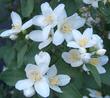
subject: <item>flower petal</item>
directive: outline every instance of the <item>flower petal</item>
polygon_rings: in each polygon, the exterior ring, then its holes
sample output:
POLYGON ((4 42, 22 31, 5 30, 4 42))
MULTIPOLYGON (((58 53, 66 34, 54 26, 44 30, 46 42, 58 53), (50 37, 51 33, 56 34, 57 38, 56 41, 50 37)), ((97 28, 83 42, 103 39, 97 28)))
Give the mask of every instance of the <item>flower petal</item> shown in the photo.
POLYGON ((70 76, 61 74, 62 75, 58 75, 59 82, 58 83, 59 86, 63 86, 67 85, 70 81, 71 80, 70 76))
POLYGON ((83 61, 81 60, 78 61, 74 62, 71 63, 72 68, 73 67, 78 67, 82 65, 83 63, 83 61))
POLYGON ((74 14, 66 19, 67 23, 69 23, 71 25, 72 29, 77 29, 82 27, 82 25, 83 27, 85 23, 85 19, 80 17, 76 12, 75 14, 74 14))
POLYGON ((100 64, 98 65, 102 65, 101 66, 106 64, 109 60, 108 56, 104 56, 106 55, 99 57, 99 60, 100 64))
POLYGON ((47 15, 51 13, 52 13, 52 9, 49 4, 50 3, 44 2, 46 3, 41 4, 41 10, 43 15, 47 15))
POLYGON ((33 19, 33 25, 39 26, 42 27, 46 26, 46 24, 44 22, 45 17, 42 15, 36 15, 38 16, 34 16, 33 19))
POLYGON ((49 45, 52 41, 52 39, 50 38, 40 43, 38 47, 40 50, 44 48, 49 45))
POLYGON ((106 71, 104 67, 99 65, 97 67, 96 65, 97 71, 98 69, 99 74, 103 74, 107 72, 106 71))
POLYGON ((80 47, 76 42, 72 41, 71 41, 67 43, 67 47, 76 48, 80 48, 80 47))
POLYGON ((20 80, 15 84, 15 88, 19 90, 22 90, 27 89, 33 86, 34 82, 29 79, 23 79, 25 80, 20 80))
POLYGON ((59 93, 63 93, 61 89, 59 88, 61 87, 55 86, 50 85, 50 88, 55 91, 59 93))
POLYGON ((40 42, 44 40, 43 38, 43 34, 41 30, 33 30, 35 31, 31 31, 28 35, 31 40, 38 42, 40 42))
POLYGON ((55 65, 52 65, 49 69, 47 73, 47 74, 48 77, 52 77, 56 75, 57 75, 57 69, 55 65))
POLYGON ((64 33, 64 37, 66 41, 67 42, 74 40, 73 39, 72 31, 71 33, 65 34, 64 33))
POLYGON ((12 22, 14 25, 19 24, 21 27, 22 25, 22 21, 20 16, 18 16, 20 15, 16 13, 16 12, 12 11, 11 16, 12 22))
POLYGON ((89 39, 91 39, 93 34, 93 29, 92 28, 88 28, 84 31, 83 36, 89 39))
POLYGON ((53 38, 53 44, 55 44, 57 46, 63 43, 64 39, 64 38, 63 34, 59 31, 57 30, 54 35, 53 38))
POLYGON ((98 8, 98 1, 94 1, 93 3, 92 1, 92 5, 94 8, 98 8))
POLYGON ((11 30, 7 30, 1 33, 0 36, 1 37, 7 37, 13 34, 14 33, 13 30, 9 29, 11 30))
POLYGON ((70 64, 71 62, 69 55, 69 53, 67 52, 63 52, 62 55, 63 60, 67 63, 70 64))
POLYGON ((48 97, 50 93, 50 91, 48 83, 46 79, 44 78, 39 81, 35 82, 34 86, 37 93, 43 97, 48 97))
POLYGON ((83 0, 83 2, 87 4, 90 4, 94 1, 90 0, 83 0))
POLYGON ((82 35, 80 31, 74 29, 72 32, 74 40, 77 41, 82 37, 82 35))
POLYGON ((63 20, 63 19, 67 17, 67 14, 65 10, 65 5, 63 4, 59 4, 54 10, 55 15, 58 17, 57 20, 58 22, 63 20))
POLYGON ((26 22, 23 24, 21 29, 24 30, 25 30, 33 25, 33 19, 30 19, 30 20, 26 22))

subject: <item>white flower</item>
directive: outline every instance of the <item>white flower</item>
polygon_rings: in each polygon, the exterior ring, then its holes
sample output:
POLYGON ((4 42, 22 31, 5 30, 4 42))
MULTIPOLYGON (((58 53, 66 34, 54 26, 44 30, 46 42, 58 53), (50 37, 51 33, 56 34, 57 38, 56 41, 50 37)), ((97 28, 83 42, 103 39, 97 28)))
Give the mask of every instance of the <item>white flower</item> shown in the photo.
POLYGON ((50 26, 52 28, 56 26, 58 21, 63 19, 67 16, 64 8, 66 6, 63 4, 59 4, 53 11, 52 9, 49 4, 50 3, 44 2, 46 3, 41 4, 41 7, 42 15, 38 15, 33 18, 33 24, 41 27, 42 28, 50 26))
POLYGON ((88 53, 84 53, 80 55, 82 56, 81 57, 84 63, 88 63, 91 58, 91 55, 93 54, 88 53))
POLYGON ((61 20, 58 22, 58 26, 53 38, 53 42, 55 45, 59 45, 63 43, 64 40, 68 41, 67 42, 73 39, 72 35, 72 31, 73 29, 77 29, 81 27, 85 24, 85 19, 80 17, 77 13, 73 14, 72 16, 68 17, 64 18, 66 19, 61 20))
POLYGON ((72 32, 74 40, 75 41, 71 41, 67 43, 68 48, 69 47, 76 48, 88 48, 92 47, 95 43, 93 40, 92 35, 93 37, 93 29, 92 28, 88 28, 83 32, 85 33, 81 34, 82 33, 77 30, 73 30, 72 32))
POLYGON ((83 98, 89 98, 87 96, 83 96, 83 98))
MULTIPOLYGON (((19 16, 19 14, 17 14, 16 12, 12 11, 12 13, 11 13, 11 19, 12 19, 12 28, 8 30, 5 31, 0 34, 0 37, 10 37, 10 39, 15 40, 17 38, 17 34, 20 33, 22 31, 22 20, 21 17, 19 16)), ((24 30, 27 29, 25 26, 23 26, 24 27, 24 30)), ((30 27, 30 26, 27 26, 30 27)), ((28 24, 28 25, 30 25, 28 24)))
MULTIPOLYGON (((47 79, 46 79, 45 75, 49 68, 50 59, 50 55, 46 52, 41 52, 38 54, 36 54, 35 59, 35 61, 37 65, 31 64, 27 64, 26 68, 25 69, 26 74, 27 78, 28 79, 20 80, 15 84, 15 88, 21 91, 22 89, 24 93, 24 95, 27 95, 29 89, 30 90, 33 86, 35 90, 39 95, 41 95, 43 97, 48 97, 50 93, 50 91, 47 79)), ((32 90, 31 92, 33 92, 32 90)), ((29 95, 31 95, 30 93, 29 95)))
POLYGON ((103 98, 110 98, 110 96, 107 95, 103 98))
POLYGON ((52 28, 51 30, 50 27, 48 27, 42 30, 35 30, 29 33, 28 35, 29 39, 30 39, 36 42, 40 42, 39 46, 37 47, 40 49, 41 49, 49 45, 52 41, 54 32, 52 28))
MULTIPOLYGON (((103 55, 105 56, 96 57, 98 58, 94 57, 95 58, 92 57, 89 61, 88 63, 94 66, 95 66, 99 73, 100 74, 106 73, 106 71, 104 67, 102 66, 105 65, 108 61, 109 60, 107 56, 103 55)), ((89 71, 87 67, 86 66, 85 64, 83 67, 83 70, 88 71, 89 71)))
POLYGON ((87 90, 90 92, 89 95, 91 98, 103 98, 101 92, 91 89, 88 88, 87 90))
POLYGON ((98 8, 98 2, 102 0, 84 0, 82 1, 86 4, 91 4, 94 8, 98 8))
POLYGON ((62 53, 62 57, 65 62, 69 64, 71 64, 72 67, 78 67, 82 65, 83 64, 83 60, 82 60, 80 52, 76 49, 72 49, 68 52, 64 52, 62 53))
POLYGON ((62 93, 62 91, 59 86, 65 86, 70 82, 71 78, 67 75, 62 74, 58 75, 57 74, 57 69, 55 65, 54 65, 50 67, 47 73, 48 81, 49 81, 49 85, 51 89, 57 92, 62 93))

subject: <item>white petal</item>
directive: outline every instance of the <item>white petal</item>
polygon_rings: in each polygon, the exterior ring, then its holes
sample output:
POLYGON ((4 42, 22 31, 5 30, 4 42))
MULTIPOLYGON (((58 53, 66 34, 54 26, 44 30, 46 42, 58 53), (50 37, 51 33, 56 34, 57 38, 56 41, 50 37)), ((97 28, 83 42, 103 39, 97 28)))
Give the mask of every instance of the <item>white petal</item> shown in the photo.
POLYGON ((19 90, 22 90, 27 89, 33 86, 34 82, 29 79, 23 79, 25 80, 20 80, 15 84, 15 88, 19 90))
POLYGON ((99 65, 97 66, 96 67, 100 75, 101 74, 106 73, 106 71, 104 67, 99 65))
POLYGON ((52 65, 49 69, 47 73, 47 74, 48 77, 52 77, 56 75, 57 73, 57 69, 55 65, 52 65))
POLYGON ((27 72, 34 69, 38 69, 38 66, 33 64, 27 64, 25 68, 25 72, 27 72))
POLYGON ((83 61, 81 60, 78 61, 74 62, 71 63, 72 68, 73 67, 78 67, 82 65, 83 63, 83 61))
POLYGON ((0 36, 1 37, 7 37, 13 34, 14 33, 13 30, 9 29, 11 30, 7 30, 1 33, 0 36))
POLYGON ((88 28, 84 31, 83 36, 89 39, 91 39, 93 34, 93 29, 92 28, 88 28))
POLYGON ((83 2, 87 4, 90 4, 94 1, 90 0, 83 0, 83 2))
POLYGON ((34 16, 33 19, 33 25, 39 26, 42 27, 46 26, 46 24, 44 22, 45 17, 42 15, 36 15, 38 16, 34 16))
POLYGON ((52 39, 50 38, 40 43, 38 47, 40 50, 44 48, 49 45, 52 41, 52 39))
POLYGON ((42 36, 44 40, 47 40, 49 37, 49 35, 51 31, 51 26, 47 26, 45 27, 44 27, 42 32, 43 36, 42 36))
POLYGON ((67 43, 67 46, 73 48, 80 48, 78 44, 76 42, 72 41, 71 41, 67 43))
POLYGON ((94 1, 92 4, 92 5, 94 8, 98 8, 98 1, 94 1))
POLYGON ((80 31, 74 29, 72 32, 74 40, 77 41, 82 37, 82 35, 80 31))
POLYGON ((63 19, 67 17, 67 15, 65 9, 65 5, 63 4, 59 4, 54 10, 55 16, 56 14, 58 18, 57 19, 58 22, 63 20, 63 19))
POLYGON ((72 29, 77 29, 82 27, 82 25, 83 27, 85 23, 85 19, 80 17, 76 12, 75 14, 74 14, 66 19, 67 23, 69 23, 71 25, 72 29))
POLYGON ((35 55, 35 58, 36 64, 40 66, 40 65, 45 64, 47 66, 49 66, 50 62, 50 58, 51 59, 49 54, 47 52, 43 52, 41 51, 40 53, 35 55))
POLYGON ((50 91, 48 83, 46 79, 44 78, 39 81, 35 82, 34 86, 36 91, 40 96, 44 97, 48 97, 50 93, 50 91))
POLYGON ((70 81, 71 80, 70 76, 61 74, 62 75, 58 75, 59 82, 58 83, 59 86, 63 86, 67 85, 70 81))
POLYGON ((43 15, 47 15, 51 13, 52 13, 52 9, 49 4, 50 3, 44 2, 46 3, 41 4, 41 10, 43 15))
POLYGON ((57 46, 63 43, 64 39, 64 37, 62 33, 57 30, 54 35, 53 38, 53 44, 55 44, 57 46))
POLYGON ((17 12, 12 11, 11 16, 12 22, 14 25, 19 24, 21 26, 22 25, 22 21, 20 16, 18 15, 20 14, 15 13, 17 12))
POLYGON ((65 37, 66 42, 72 41, 73 40, 73 36, 72 33, 67 33, 69 34, 64 34, 64 39, 65 37))
POLYGON ((87 72, 90 70, 86 67, 85 63, 82 67, 83 70, 87 72))
POLYGON ((21 29, 24 30, 25 30, 32 26, 33 24, 33 19, 30 19, 30 20, 26 22, 23 24, 21 29))
POLYGON ((62 55, 63 60, 67 63, 70 64, 71 62, 69 55, 69 53, 67 52, 63 52, 62 55))
POLYGON ((103 56, 99 57, 99 59, 100 65, 105 65, 109 60, 108 56, 103 56))
POLYGON ((38 42, 40 42, 44 40, 43 38, 43 34, 41 30, 33 30, 35 31, 31 31, 28 35, 31 40, 38 42))
POLYGON ((63 93, 61 89, 59 88, 61 87, 55 86, 50 85, 50 88, 55 91, 59 93, 63 93))

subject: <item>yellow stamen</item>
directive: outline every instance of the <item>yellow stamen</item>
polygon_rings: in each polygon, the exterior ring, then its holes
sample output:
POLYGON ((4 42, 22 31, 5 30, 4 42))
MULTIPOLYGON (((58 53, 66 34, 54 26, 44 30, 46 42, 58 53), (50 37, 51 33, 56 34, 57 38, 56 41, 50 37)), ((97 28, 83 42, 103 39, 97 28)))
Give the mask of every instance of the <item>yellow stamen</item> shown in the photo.
POLYGON ((89 62, 90 64, 95 65, 99 64, 99 59, 97 58, 91 58, 89 62))
POLYGON ((46 24, 51 24, 52 23, 54 19, 53 20, 53 15, 48 15, 44 20, 44 22, 48 23, 46 24))
POLYGON ((74 52, 70 54, 70 60, 75 61, 76 61, 80 60, 80 55, 76 52, 74 52))
POLYGON ((79 40, 79 44, 81 47, 85 47, 88 43, 88 39, 86 38, 82 38, 79 40))
POLYGON ((61 28, 60 31, 64 33, 68 33, 72 32, 72 28, 70 24, 68 23, 64 23, 61 28))
POLYGON ((59 81, 58 77, 56 76, 52 78, 50 78, 50 84, 53 85, 57 85, 59 81))

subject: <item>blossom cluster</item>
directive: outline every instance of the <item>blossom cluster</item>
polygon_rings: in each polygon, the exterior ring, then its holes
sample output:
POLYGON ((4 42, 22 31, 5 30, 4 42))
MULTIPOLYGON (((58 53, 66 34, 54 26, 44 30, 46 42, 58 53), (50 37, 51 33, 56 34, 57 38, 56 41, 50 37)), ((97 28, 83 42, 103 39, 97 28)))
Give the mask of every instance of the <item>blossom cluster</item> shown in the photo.
MULTIPOLYGON (((16 12, 12 12, 11 14, 12 24, 12 28, 1 33, 0 37, 8 37, 13 40, 17 39, 18 36, 19 38, 19 33, 21 33, 25 31, 30 27, 33 25, 41 28, 38 30, 33 30, 24 36, 27 40, 31 40, 39 43, 38 48, 40 50, 46 47, 50 44, 53 44, 58 47, 64 43, 65 41, 69 50, 67 51, 63 51, 62 55, 61 56, 63 60, 67 63, 71 65, 71 67, 81 67, 85 72, 89 73, 90 70, 88 69, 87 65, 90 64, 91 66, 95 66, 100 75, 101 74, 106 73, 106 70, 103 65, 105 65, 108 61, 108 56, 105 55, 106 51, 106 49, 104 49, 103 42, 102 38, 99 35, 95 34, 93 28, 86 28, 83 33, 78 29, 84 26, 86 22, 85 18, 78 15, 78 13, 74 13, 74 14, 68 17, 67 12, 66 14, 65 6, 64 4, 60 4, 53 10, 47 1, 46 3, 41 4, 41 10, 42 14, 34 16, 33 18, 23 24, 21 18, 16 12)), ((36 64, 27 64, 25 70, 27 79, 21 80, 20 80, 15 84, 15 88, 23 92, 26 97, 30 97, 34 95, 35 91, 40 95, 43 97, 48 97, 50 93, 50 88, 53 90, 57 92, 62 93, 62 91, 59 86, 64 86, 68 84, 71 80, 70 76, 63 74, 57 75, 57 69, 55 65, 53 65, 49 67, 50 63, 52 57, 46 52, 42 51, 35 55, 35 60, 36 64)), ((83 0, 84 3, 88 4, 92 4, 93 7, 98 7, 98 1, 101 1, 99 0, 91 0, 91 2, 88 1, 90 0, 83 0)))

